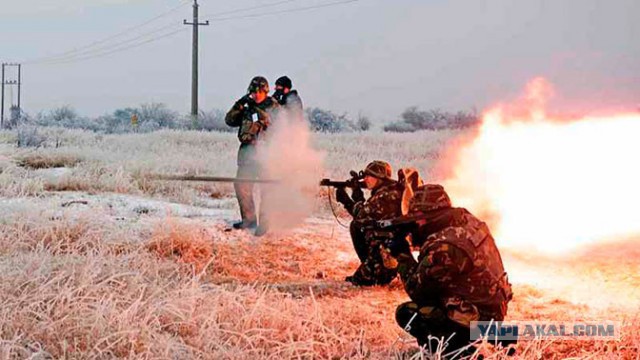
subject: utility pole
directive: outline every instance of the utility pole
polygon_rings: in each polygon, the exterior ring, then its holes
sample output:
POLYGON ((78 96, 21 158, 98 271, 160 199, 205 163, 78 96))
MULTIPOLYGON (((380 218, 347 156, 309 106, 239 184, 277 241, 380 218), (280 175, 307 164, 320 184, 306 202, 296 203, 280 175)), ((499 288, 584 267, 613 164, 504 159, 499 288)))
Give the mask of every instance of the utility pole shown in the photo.
POLYGON ((0 121, 0 129, 4 128, 4 113, 5 97, 4 99, 5 91, 5 63, 2 63, 2 71, 1 92, 1 100, 0 121))
MULTIPOLYGON (((4 123, 5 93, 5 89, 6 85, 17 85, 18 89, 17 105, 19 113, 21 110, 21 64, 11 63, 2 63, 1 93, 0 102, 1 102, 0 109, 0 129, 4 128, 4 123), (6 80, 6 67, 17 67, 17 80, 6 80)), ((10 107, 13 107, 13 102, 10 107)), ((13 101, 13 99, 10 100, 13 101)))
POLYGON ((199 31, 199 26, 209 26, 209 20, 203 23, 199 23, 198 14, 198 10, 199 6, 196 0, 194 0, 193 11, 193 22, 190 23, 186 20, 182 21, 184 25, 189 25, 193 26, 192 45, 192 83, 191 106, 191 114, 195 119, 198 115, 198 53, 199 31))

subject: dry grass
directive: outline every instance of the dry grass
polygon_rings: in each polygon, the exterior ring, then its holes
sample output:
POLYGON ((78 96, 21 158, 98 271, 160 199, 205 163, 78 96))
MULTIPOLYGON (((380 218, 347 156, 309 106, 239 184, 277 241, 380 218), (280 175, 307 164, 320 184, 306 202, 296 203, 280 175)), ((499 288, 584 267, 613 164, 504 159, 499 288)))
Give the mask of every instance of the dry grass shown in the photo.
MULTIPOLYGON (((185 203, 196 204, 199 198, 211 196, 217 198, 233 195, 233 188, 227 184, 176 183, 151 181, 149 175, 155 173, 183 173, 234 176, 236 169, 237 138, 232 134, 164 130, 149 134, 103 135, 78 130, 42 129, 45 136, 58 138, 63 145, 56 149, 21 150, 13 148, 11 132, 0 130, 0 155, 10 158, 28 169, 39 169, 61 167, 72 168, 71 172, 60 179, 44 179, 43 184, 45 191, 70 191, 115 192, 158 196, 185 203)), ((444 175, 433 171, 433 162, 443 156, 441 152, 448 139, 460 132, 454 131, 434 132, 420 132, 412 134, 362 133, 332 135, 320 134, 314 136, 315 146, 326 154, 324 176, 341 179, 347 177, 350 169, 362 169, 373 157, 392 161, 395 167, 411 165, 422 170, 424 175, 437 180, 444 175)), ((35 177, 36 173, 27 171, 21 182, 35 177)))
MULTIPOLYGON (((348 357, 364 357, 393 339, 395 327, 379 316, 380 310, 371 311, 371 306, 349 309, 339 306, 342 302, 340 297, 316 298, 311 290, 304 291, 304 296, 296 296, 261 285, 245 285, 241 282, 211 285, 184 271, 184 267, 208 258, 200 248, 211 248, 205 244, 202 229, 185 224, 156 228, 145 243, 145 231, 136 235, 106 224, 102 224, 103 234, 98 234, 95 219, 86 219, 78 223, 62 221, 51 231, 46 231, 46 220, 40 227, 35 224, 4 224, 1 230, 4 253, 0 267, 0 289, 2 336, 0 356, 24 358, 32 355, 80 358, 107 357, 151 357, 262 358, 325 357, 339 354, 348 357), (113 252, 114 247, 105 245, 124 235, 143 238, 138 245, 130 244, 129 252, 113 252), (26 240, 27 244, 10 244, 16 236, 26 240), (170 256, 163 260, 147 250, 170 256), (380 332, 382 323, 389 333, 380 332), (81 244, 94 243, 90 248, 81 244)), ((209 271, 208 276, 216 278, 215 271, 209 271)), ((383 291, 374 289, 373 294, 380 295, 383 291)))
MULTIPOLYGON (((196 223, 169 219, 170 226, 157 223, 135 232, 88 216, 75 221, 63 218, 50 223, 33 219, 26 223, 14 222, 0 226, 0 245, 4 249, 0 266, 0 290, 2 334, 0 353, 3 357, 26 358, 33 355, 78 358, 113 357, 146 358, 150 357, 227 359, 240 358, 415 358, 416 348, 397 342, 401 332, 392 320, 395 306, 407 299, 398 283, 386 288, 361 289, 346 285, 339 280, 356 266, 353 255, 348 261, 336 261, 336 255, 349 248, 340 238, 322 234, 308 237, 272 237, 257 241, 241 233, 235 237, 211 241, 210 234, 221 234, 219 228, 204 229, 196 223)), ((621 341, 529 342, 520 344, 518 358, 529 359, 566 358, 635 358, 640 344, 638 335, 639 318, 627 318, 621 341)), ((602 318, 605 314, 548 297, 533 287, 518 285, 510 313, 512 319, 579 319, 602 318)), ((490 359, 504 358, 503 354, 488 347, 481 350, 490 359)), ((607 317, 629 315, 608 312, 607 317)))
POLYGON ((30 176, 29 172, 12 164, 7 164, 0 173, 0 195, 6 197, 40 196, 44 190, 44 183, 41 179, 30 176))
MULTIPOLYGON (((174 219, 135 209, 141 218, 121 220, 110 206, 96 207, 89 205, 62 207, 55 201, 50 205, 25 205, 24 211, 0 217, 0 358, 199 358, 210 359, 301 358, 422 359, 413 342, 398 342, 398 336, 404 336, 393 320, 395 307, 408 299, 399 283, 370 289, 355 288, 341 281, 358 265, 346 231, 319 220, 288 234, 276 234, 257 239, 245 232, 224 232, 226 225, 219 219, 174 219)), ((233 175, 236 138, 230 134, 164 131, 141 135, 103 136, 80 131, 60 131, 54 135, 64 144, 57 152, 83 159, 59 179, 41 178, 39 171, 14 165, 15 158, 45 155, 44 150, 24 152, 8 144, 11 134, 0 130, 0 201, 48 197, 59 199, 57 191, 80 190, 92 193, 114 192, 157 197, 209 207, 209 200, 233 195, 229 185, 164 183, 149 181, 147 173, 182 172, 233 175)), ((529 254, 506 254, 508 262, 524 264, 525 272, 540 272, 545 287, 518 282, 508 318, 520 320, 601 319, 625 321, 621 341, 533 341, 519 344, 516 359, 640 359, 640 310, 631 290, 640 288, 637 246, 632 239, 626 246, 594 248, 565 261, 540 261, 529 254), (629 300, 618 307, 593 305, 618 297, 629 300), (586 291, 577 286, 587 282, 586 291)), ((320 135, 316 139, 318 147, 327 152, 326 177, 344 177, 349 169, 361 167, 374 156, 392 161, 396 166, 417 165, 430 179, 442 176, 432 168, 451 132, 411 134, 364 134, 320 135)), ((504 359, 504 354, 489 347, 481 350, 489 359, 504 359)), ((327 196, 323 194, 318 198, 323 207, 327 196)), ((320 216, 327 216, 327 208, 320 208, 320 216)))
POLYGON ((164 258, 177 259, 177 262, 192 265, 195 273, 201 273, 213 259, 213 239, 209 236, 204 228, 200 229, 193 229, 193 227, 184 225, 168 219, 159 224, 147 246, 149 250, 164 258))
POLYGON ((82 161, 81 158, 74 154, 55 153, 51 152, 47 153, 38 152, 38 153, 27 154, 17 157, 16 161, 19 166, 31 169, 43 169, 67 167, 72 168, 82 161))

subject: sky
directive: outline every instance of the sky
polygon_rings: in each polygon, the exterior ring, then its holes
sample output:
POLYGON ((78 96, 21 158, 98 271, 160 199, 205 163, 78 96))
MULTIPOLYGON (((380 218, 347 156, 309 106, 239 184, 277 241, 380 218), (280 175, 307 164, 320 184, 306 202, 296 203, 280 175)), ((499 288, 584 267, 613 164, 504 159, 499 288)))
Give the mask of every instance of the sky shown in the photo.
MULTIPOLYGON (((351 115, 363 114, 378 122, 394 121, 406 107, 437 108, 450 111, 486 108, 519 95, 529 79, 542 75, 555 85, 556 95, 551 105, 559 110, 584 113, 611 110, 638 110, 640 103, 640 0, 474 0, 363 0, 315 9, 220 21, 221 17, 253 15, 332 3, 340 0, 200 0, 201 21, 218 19, 200 30, 200 105, 201 109, 228 108, 243 95, 252 76, 265 75, 271 82, 284 73, 292 78, 307 106, 316 106, 351 115), (262 8, 223 15, 214 14, 257 6, 262 8)), ((85 115, 95 116, 143 103, 160 102, 186 114, 190 108, 191 64, 191 33, 188 27, 173 36, 105 56, 64 63, 30 63, 26 61, 69 52, 145 22, 184 3, 182 7, 146 25, 98 45, 111 46, 125 41, 124 47, 149 38, 128 39, 173 23, 179 31, 183 19, 191 19, 190 1, 168 0, 0 0, 0 61, 26 62, 23 69, 23 107, 29 114, 69 104, 85 115)))

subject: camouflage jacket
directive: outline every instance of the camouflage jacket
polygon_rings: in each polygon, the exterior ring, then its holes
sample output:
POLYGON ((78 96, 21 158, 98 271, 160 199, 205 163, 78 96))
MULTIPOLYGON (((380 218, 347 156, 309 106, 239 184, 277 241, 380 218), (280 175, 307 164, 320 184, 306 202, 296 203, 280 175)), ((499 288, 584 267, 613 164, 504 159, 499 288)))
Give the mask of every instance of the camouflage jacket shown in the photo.
POLYGON ((406 290, 412 300, 421 306, 444 306, 463 303, 471 304, 478 310, 480 319, 492 318, 499 320, 505 316, 507 303, 512 297, 511 291, 499 252, 486 224, 480 221, 464 209, 456 208, 440 209, 439 225, 427 224, 432 227, 432 231, 420 235, 428 237, 424 241, 417 261, 409 254, 400 254, 397 259, 399 264, 398 269, 406 290), (448 209, 453 215, 448 217, 443 214, 448 209))
POLYGON ((262 103, 251 106, 243 104, 240 101, 236 102, 226 115, 225 121, 228 126, 235 127, 239 127, 238 134, 238 138, 242 144, 252 144, 259 140, 261 135, 270 125, 276 109, 280 106, 272 97, 268 97, 262 103))
POLYGON ((358 202, 353 206, 352 215, 357 223, 359 221, 380 220, 394 218, 402 215, 401 208, 402 188, 395 182, 382 186, 372 191, 371 197, 367 200, 363 202, 358 202))

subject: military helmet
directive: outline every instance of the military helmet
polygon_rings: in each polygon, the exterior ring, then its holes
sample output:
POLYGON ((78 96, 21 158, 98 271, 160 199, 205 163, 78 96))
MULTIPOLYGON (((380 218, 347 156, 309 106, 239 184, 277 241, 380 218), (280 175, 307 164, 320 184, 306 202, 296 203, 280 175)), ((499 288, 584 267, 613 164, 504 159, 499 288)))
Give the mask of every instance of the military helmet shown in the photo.
POLYGON ((247 90, 249 94, 250 93, 254 93, 258 91, 259 90, 261 90, 268 93, 269 91, 269 86, 268 82, 266 78, 261 76, 255 76, 251 81, 247 90))
POLYGON ((409 213, 419 213, 417 212, 425 213, 434 210, 445 208, 451 208, 452 204, 450 199, 444 188, 440 185, 436 184, 427 184, 417 188, 409 204, 409 213))
POLYGON ((390 164, 384 161, 376 160, 366 166, 363 172, 364 175, 368 175, 379 179, 386 180, 390 180, 392 175, 392 168, 390 164))

